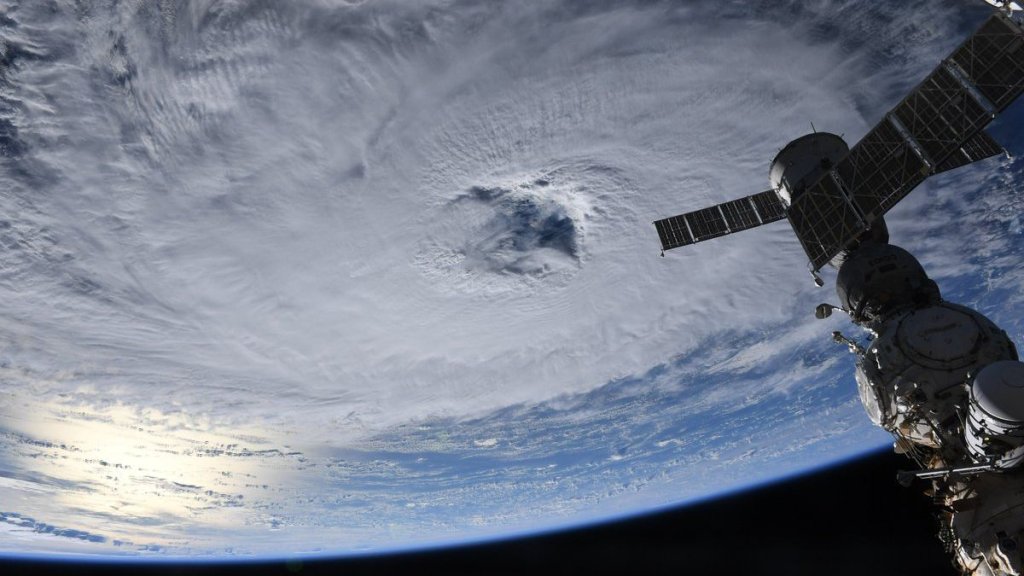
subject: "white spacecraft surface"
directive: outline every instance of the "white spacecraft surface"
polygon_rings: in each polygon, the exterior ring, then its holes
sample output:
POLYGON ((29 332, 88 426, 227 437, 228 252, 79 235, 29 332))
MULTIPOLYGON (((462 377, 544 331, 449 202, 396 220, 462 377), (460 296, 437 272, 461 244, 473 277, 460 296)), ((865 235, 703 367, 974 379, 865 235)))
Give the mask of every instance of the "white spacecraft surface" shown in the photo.
POLYGON ((1008 2, 997 0, 984 0, 989 4, 995 7, 1004 9, 1012 12, 1022 10, 1022 7, 1016 2, 1012 1, 1008 2))
POLYGON ((976 310, 943 300, 940 289, 910 252, 891 244, 883 215, 929 176, 1006 152, 983 129, 1024 91, 1024 28, 1013 14, 1021 8, 1016 2, 988 2, 999 9, 852 148, 837 135, 815 132, 792 141, 779 152, 770 167, 771 190, 655 222, 664 251, 784 219, 789 221, 809 258, 809 268, 819 286, 824 284, 817 272, 827 264, 839 269, 835 282, 840 305, 820 304, 816 313, 820 319, 839 309, 868 334, 865 346, 835 331, 834 340, 847 345, 857 358, 855 372, 860 398, 872 422, 894 435, 896 451, 912 459, 918 469, 900 474, 901 484, 927 480, 941 526, 940 537, 962 572, 976 576, 1022 575, 1024 567, 1024 368, 1015 346, 1005 332, 976 310))

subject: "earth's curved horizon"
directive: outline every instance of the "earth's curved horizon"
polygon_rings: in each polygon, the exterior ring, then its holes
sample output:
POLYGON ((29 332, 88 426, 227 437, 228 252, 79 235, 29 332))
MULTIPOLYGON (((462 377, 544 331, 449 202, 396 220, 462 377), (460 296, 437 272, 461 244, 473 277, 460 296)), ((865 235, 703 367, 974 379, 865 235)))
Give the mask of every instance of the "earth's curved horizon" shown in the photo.
POLYGON ((232 566, 241 563, 261 566, 297 560, 309 562, 371 560, 403 555, 410 556, 426 553, 463 551, 468 547, 490 546, 514 543, 525 538, 532 539, 583 534, 590 530, 606 528, 622 523, 641 522, 668 513, 677 513, 695 506, 714 505, 737 497, 776 487, 797 480, 813 480, 816 475, 848 464, 862 462, 886 453, 890 447, 881 445, 836 461, 828 461, 817 466, 726 491, 706 495, 689 500, 669 503, 663 506, 631 511, 587 521, 550 526, 538 530, 534 529, 475 537, 454 541, 440 541, 410 546, 385 547, 355 551, 278 552, 263 554, 192 556, 165 554, 85 554, 78 552, 46 552, 28 553, 10 552, 0 555, 0 561, 28 562, 28 566, 94 565, 105 566, 129 566, 161 568, 192 565, 201 567, 232 566))
MULTIPOLYGON (((850 357, 828 337, 834 329, 861 338, 842 318, 814 321, 813 306, 835 296, 812 286, 800 247, 784 223, 660 256, 652 220, 766 189, 768 162, 785 143, 815 127, 855 142, 988 15, 983 3, 964 0, 888 6, 849 1, 754 3, 560 0, 522 5, 482 0, 82 2, 0 2, 0 556, 167 560, 362 555, 532 535, 704 501, 831 465, 883 447, 892 440, 869 423, 857 399, 850 357)), ((929 180, 887 217, 894 241, 916 254, 950 300, 978 308, 1021 343, 1023 287, 1020 158, 997 158, 929 180)), ((1008 150, 1024 154, 1019 105, 991 127, 1008 150)))

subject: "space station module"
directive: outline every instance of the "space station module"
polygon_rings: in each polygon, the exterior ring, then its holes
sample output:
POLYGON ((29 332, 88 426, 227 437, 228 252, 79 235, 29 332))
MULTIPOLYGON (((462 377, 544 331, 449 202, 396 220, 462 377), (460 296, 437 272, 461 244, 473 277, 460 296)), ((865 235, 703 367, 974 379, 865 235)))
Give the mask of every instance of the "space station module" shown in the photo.
POLYGON ((872 421, 895 436, 895 450, 912 458, 921 470, 901 474, 901 482, 908 484, 916 478, 932 481, 928 492, 937 504, 943 542, 963 571, 976 576, 1021 575, 1024 570, 1024 433, 1024 366, 1008 334, 976 310, 942 300, 939 289, 910 252, 888 243, 883 232, 842 254, 836 285, 841 307, 870 334, 870 343, 864 347, 836 333, 836 339, 849 345, 856 356, 856 379, 861 400, 872 421))
POLYGON ((856 379, 861 400, 872 421, 895 436, 895 449, 916 461, 919 470, 899 474, 902 483, 909 485, 916 479, 929 481, 941 527, 940 536, 963 573, 975 576, 1024 576, 1024 366, 1008 334, 975 309, 942 300, 939 288, 912 254, 890 243, 884 215, 927 177, 999 155, 1005 151, 983 128, 1024 92, 1024 26, 1017 3, 990 2, 999 8, 851 149, 840 136, 816 131, 789 142, 773 160, 769 172, 770 190, 653 222, 664 251, 787 219, 808 257, 810 271, 819 287, 825 282, 816 272, 829 263, 838 268, 836 284, 840 305, 821 304, 817 309, 819 319, 839 308, 870 335, 865 346, 835 331, 832 338, 847 345, 856 356, 856 379))
MULTIPOLYGON (((838 271, 835 283, 840 306, 819 305, 818 317, 828 316, 832 309, 841 309, 870 335, 866 347, 836 331, 832 337, 856 354, 855 373, 860 399, 872 422, 894 435, 896 451, 914 459, 919 470, 900 474, 900 482, 909 485, 917 478, 931 482, 928 492, 935 501, 941 529, 939 535, 962 572, 976 576, 1021 576, 1024 571, 1024 374, 1016 347, 1006 333, 977 310, 943 300, 939 288, 912 254, 890 243, 885 219, 881 217, 830 262, 838 271)), ((787 206, 850 152, 840 136, 818 132, 791 141, 773 160, 768 178, 783 204, 787 206)))

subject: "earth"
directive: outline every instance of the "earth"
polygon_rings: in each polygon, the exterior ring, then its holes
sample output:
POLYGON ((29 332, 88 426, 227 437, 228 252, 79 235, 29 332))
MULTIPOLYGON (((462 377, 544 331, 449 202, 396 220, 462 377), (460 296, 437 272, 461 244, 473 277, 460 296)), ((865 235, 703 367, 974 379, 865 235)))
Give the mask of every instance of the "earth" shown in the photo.
MULTIPOLYGON (((769 160, 790 140, 817 128, 856 142, 989 14, 984 2, 700 1, 295 0, 94 1, 0 0, 0 554, 10 557, 257 558, 348 555, 445 546, 581 526, 705 500, 821 468, 886 446, 892 439, 871 425, 857 399, 850 355, 829 338, 834 329, 864 339, 842 317, 814 320, 813 306, 836 296, 812 284, 801 248, 784 222, 660 255, 653 220, 765 190, 769 160)), ((977 308, 1024 343, 1023 160, 1002 157, 930 179, 887 216, 893 240, 917 255, 950 300, 977 308)), ((1020 103, 990 129, 1011 152, 1024 153, 1020 103)))

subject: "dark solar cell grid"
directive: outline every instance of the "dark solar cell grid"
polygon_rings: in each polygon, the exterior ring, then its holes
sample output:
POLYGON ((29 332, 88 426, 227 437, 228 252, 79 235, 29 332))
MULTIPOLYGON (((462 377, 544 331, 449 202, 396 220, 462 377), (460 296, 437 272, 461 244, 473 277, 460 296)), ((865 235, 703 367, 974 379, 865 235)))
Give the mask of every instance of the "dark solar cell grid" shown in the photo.
POLYGON ((954 52, 951 59, 958 64, 987 99, 1001 112, 1024 90, 1024 38, 1019 27, 1000 14, 994 14, 977 32, 954 52))
POLYGON ((785 210, 773 189, 760 193, 699 210, 656 221, 655 225, 664 251, 736 232, 780 220, 785 218, 785 210))

